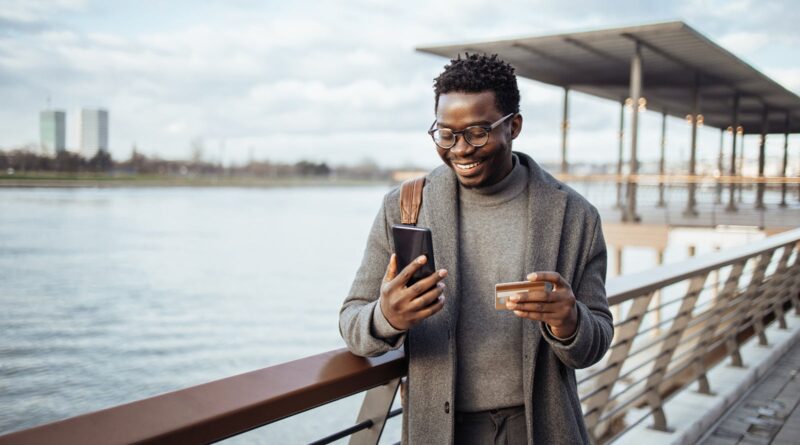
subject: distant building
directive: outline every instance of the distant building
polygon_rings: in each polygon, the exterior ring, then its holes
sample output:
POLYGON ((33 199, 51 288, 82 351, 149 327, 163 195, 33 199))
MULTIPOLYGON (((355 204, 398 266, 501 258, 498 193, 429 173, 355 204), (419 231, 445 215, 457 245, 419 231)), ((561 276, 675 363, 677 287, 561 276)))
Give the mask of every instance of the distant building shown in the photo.
POLYGON ((40 112, 40 142, 41 150, 46 153, 58 153, 65 150, 65 112, 60 110, 46 110, 40 112))
POLYGON ((92 157, 100 151, 108 151, 108 139, 109 132, 108 111, 103 109, 82 109, 81 114, 81 129, 80 144, 81 154, 86 157, 92 157))

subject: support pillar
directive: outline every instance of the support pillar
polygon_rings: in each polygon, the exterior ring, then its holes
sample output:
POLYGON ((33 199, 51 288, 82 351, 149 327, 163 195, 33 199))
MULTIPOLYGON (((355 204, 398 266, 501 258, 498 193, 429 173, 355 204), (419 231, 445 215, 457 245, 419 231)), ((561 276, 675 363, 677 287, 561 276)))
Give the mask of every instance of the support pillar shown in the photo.
POLYGON ((744 150, 745 134, 743 129, 740 135, 739 158, 738 171, 740 180, 737 185, 738 191, 738 202, 743 203, 744 174, 744 169, 745 155, 744 150))
MULTIPOLYGON (((724 140, 724 128, 720 128, 720 135, 717 168, 718 175, 721 176, 723 172, 724 168, 723 164, 723 160, 724 152, 723 154, 724 140)), ((722 204, 722 184, 718 178, 716 186, 716 191, 715 204, 722 204)))
MULTIPOLYGON (((653 320, 653 326, 655 326, 652 332, 654 337, 658 337, 661 333, 661 329, 660 325, 662 321, 661 307, 661 289, 659 289, 654 292, 653 301, 653 308, 655 308, 653 312, 654 319, 653 320)), ((657 266, 663 265, 664 259, 664 249, 657 249, 657 266)))
MULTIPOLYGON (((783 156, 782 171, 781 176, 785 181, 788 162, 788 143, 789 137, 790 115, 787 110, 785 117, 784 148, 783 152, 783 156)), ((787 183, 784 181, 781 185, 781 198, 780 207, 786 207, 787 205, 786 201, 787 187, 787 183)))
POLYGON ((569 126, 568 113, 568 106, 569 88, 565 86, 564 91, 563 112, 562 125, 562 133, 561 156, 561 174, 568 174, 567 147, 567 139, 569 126))
POLYGON ((735 191, 736 185, 733 180, 736 174, 736 156, 738 125, 739 94, 734 95, 733 117, 731 127, 732 138, 731 151, 731 157, 729 174, 731 181, 729 185, 729 200, 725 211, 732 212, 737 211, 737 208, 735 204, 735 191))
POLYGON ((624 121, 625 101, 623 100, 620 104, 620 108, 619 131, 618 135, 619 141, 618 148, 617 177, 616 183, 617 189, 617 198, 616 209, 623 209, 622 186, 621 176, 622 177, 623 158, 624 136, 624 121))
MULTIPOLYGON (((765 149, 768 126, 768 107, 764 105, 762 113, 761 131, 759 143, 758 173, 758 177, 760 181, 764 179, 765 161, 765 149)), ((761 210, 766 209, 763 201, 765 189, 765 182, 757 182, 757 188, 755 208, 761 210)))
POLYGON ((687 206, 683 213, 684 216, 690 217, 694 217, 698 215, 696 208, 696 198, 695 194, 696 188, 695 178, 696 170, 696 157, 697 131, 699 116, 699 94, 697 74, 695 74, 695 78, 693 92, 693 107, 691 125, 691 135, 690 154, 689 171, 690 181, 687 185, 688 193, 687 206))
POLYGON ((638 222, 642 219, 636 214, 636 191, 637 187, 635 176, 638 172, 637 144, 638 142, 638 108, 642 87, 642 69, 641 50, 640 43, 636 41, 634 54, 631 59, 630 83, 631 113, 631 147, 630 166, 626 192, 626 205, 622 217, 623 222, 638 222))
MULTIPOLYGON (((615 250, 615 276, 618 277, 622 275, 623 261, 623 253, 624 245, 618 245, 615 250)), ((622 320, 621 304, 617 304, 612 306, 612 315, 614 320, 622 320)))
POLYGON ((667 110, 662 110, 662 118, 661 133, 660 146, 659 175, 662 177, 659 181, 659 199, 657 203, 657 207, 665 207, 664 192, 665 185, 663 181, 663 177, 665 174, 665 156, 666 134, 666 124, 667 110))

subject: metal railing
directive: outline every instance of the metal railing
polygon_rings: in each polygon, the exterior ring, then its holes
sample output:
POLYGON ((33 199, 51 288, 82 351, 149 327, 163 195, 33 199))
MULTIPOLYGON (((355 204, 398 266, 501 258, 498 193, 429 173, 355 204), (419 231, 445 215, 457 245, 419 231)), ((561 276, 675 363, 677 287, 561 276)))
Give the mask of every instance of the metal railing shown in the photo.
MULTIPOLYGON (((697 381, 700 393, 710 393, 713 383, 707 378, 707 371, 730 355, 732 366, 743 366, 740 344, 755 335, 761 344, 767 344, 765 327, 776 319, 784 329, 786 312, 792 307, 800 315, 800 228, 748 244, 643 272, 611 279, 607 284, 610 305, 618 307, 625 316, 615 322, 615 338, 605 358, 594 367, 578 372, 578 387, 587 426, 595 443, 608 443, 650 417, 656 429, 669 430, 663 406, 678 391, 697 381), (639 418, 627 423, 626 415, 633 408, 648 408, 639 418), (664 296, 656 305, 654 295, 664 296)), ((143 400, 1 436, 0 444, 169 443, 206 443, 218 441, 367 390, 356 424, 313 443, 329 443, 350 435, 352 444, 377 444, 387 419, 399 414, 401 410, 390 411, 400 380, 407 370, 404 356, 399 350, 373 358, 359 358, 341 349, 143 400)))

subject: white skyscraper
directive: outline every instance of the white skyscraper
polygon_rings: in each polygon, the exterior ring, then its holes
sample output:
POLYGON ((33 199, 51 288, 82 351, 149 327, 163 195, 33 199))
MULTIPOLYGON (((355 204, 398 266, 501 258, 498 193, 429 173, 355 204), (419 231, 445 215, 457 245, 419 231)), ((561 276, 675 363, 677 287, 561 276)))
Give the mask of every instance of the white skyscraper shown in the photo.
POLYGON ((48 153, 57 153, 65 150, 65 112, 60 110, 48 110, 40 112, 40 145, 43 152, 48 153))
POLYGON ((86 157, 93 157, 99 151, 108 151, 108 138, 109 132, 108 115, 108 111, 103 109, 82 109, 81 114, 81 131, 80 142, 81 154, 86 157))

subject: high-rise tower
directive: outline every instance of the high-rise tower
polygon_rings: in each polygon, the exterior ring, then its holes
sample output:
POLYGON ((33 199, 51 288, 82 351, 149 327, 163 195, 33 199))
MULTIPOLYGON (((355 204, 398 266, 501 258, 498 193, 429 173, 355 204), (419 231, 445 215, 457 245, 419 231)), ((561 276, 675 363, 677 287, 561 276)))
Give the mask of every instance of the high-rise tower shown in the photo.
POLYGON ((108 138, 109 132, 108 115, 108 111, 103 109, 82 109, 81 114, 81 131, 80 142, 81 154, 86 157, 91 157, 95 155, 100 151, 108 151, 108 138))
POLYGON ((61 110, 46 110, 40 112, 40 146, 43 152, 48 153, 58 153, 65 150, 65 112, 61 110))

